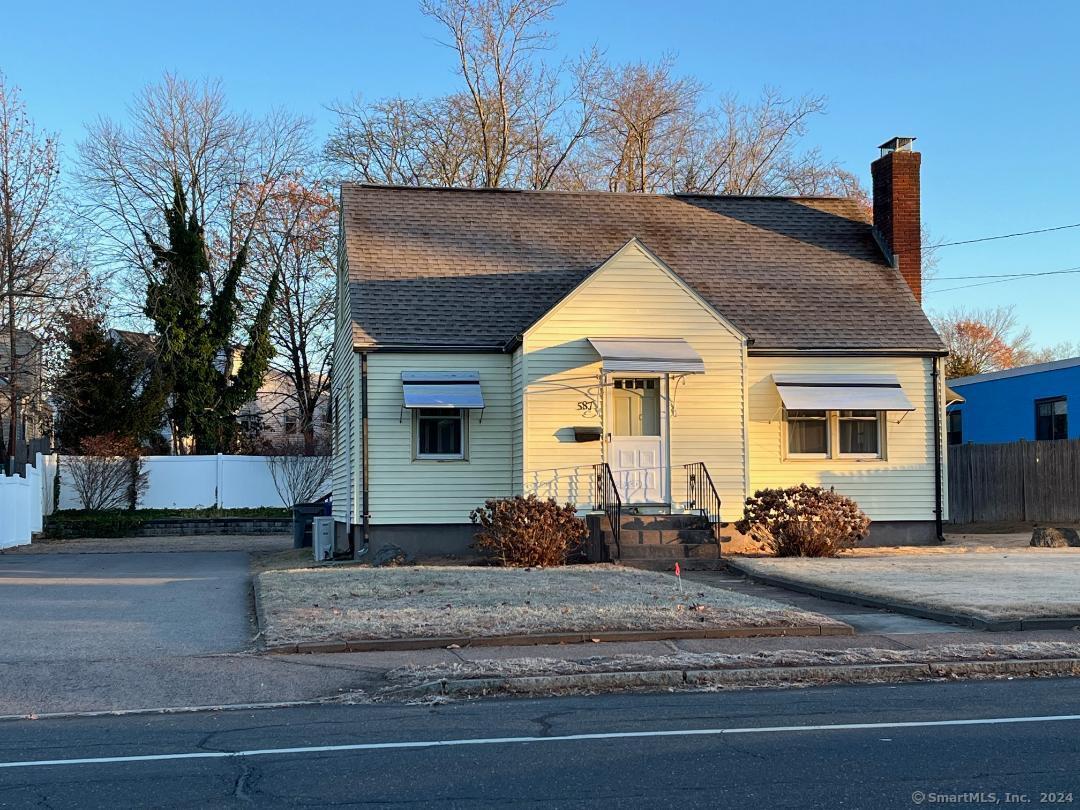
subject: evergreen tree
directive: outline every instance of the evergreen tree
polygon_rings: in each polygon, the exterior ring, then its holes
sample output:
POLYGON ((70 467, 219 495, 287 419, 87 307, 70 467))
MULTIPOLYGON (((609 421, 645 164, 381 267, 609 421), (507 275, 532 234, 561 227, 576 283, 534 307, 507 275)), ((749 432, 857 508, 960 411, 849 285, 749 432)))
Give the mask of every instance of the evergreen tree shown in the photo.
POLYGON ((111 340, 99 318, 72 318, 68 321, 65 340, 67 350, 63 370, 55 388, 60 447, 69 452, 77 451, 84 438, 111 433, 138 441, 145 439, 155 426, 146 424, 137 413, 136 405, 138 392, 145 367, 145 358, 139 356, 122 341, 111 340))
POLYGON ((144 411, 163 406, 179 435, 193 437, 196 453, 230 452, 236 444, 238 428, 234 413, 255 397, 268 367, 272 352, 268 331, 280 279, 272 277, 260 306, 248 329, 237 368, 234 342, 241 310, 238 296, 239 284, 247 262, 247 246, 240 248, 217 289, 210 288, 211 265, 203 228, 194 211, 189 211, 180 178, 174 178, 174 203, 164 211, 168 234, 168 246, 160 245, 146 234, 159 278, 148 285, 145 313, 153 321, 158 338, 156 364, 144 396, 144 411))

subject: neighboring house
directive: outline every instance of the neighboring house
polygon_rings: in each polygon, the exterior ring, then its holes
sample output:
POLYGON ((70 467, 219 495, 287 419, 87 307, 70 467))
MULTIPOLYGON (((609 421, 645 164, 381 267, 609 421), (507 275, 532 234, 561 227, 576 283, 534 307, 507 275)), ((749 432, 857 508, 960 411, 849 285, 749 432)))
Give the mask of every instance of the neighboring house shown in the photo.
POLYGON ((41 341, 33 334, 24 330, 17 330, 15 341, 15 358, 11 356, 10 341, 6 326, 0 325, 0 427, 4 443, 8 441, 11 410, 11 379, 15 377, 15 389, 18 393, 19 417, 17 424, 17 437, 21 442, 52 435, 53 431, 54 411, 44 395, 43 386, 43 362, 41 341))
POLYGON ((947 385, 965 400, 948 406, 948 444, 977 443, 1002 443, 1024 440, 1080 439, 1080 357, 958 378, 949 380, 947 385))
POLYGON ((943 344, 921 310, 919 156, 908 139, 892 139, 873 163, 875 228, 861 202, 849 199, 431 189, 344 184, 341 191, 341 245, 332 393, 336 418, 333 503, 340 541, 373 548, 392 543, 412 551, 455 551, 472 541, 468 513, 488 498, 535 492, 591 510, 609 500, 612 480, 625 510, 658 511, 698 508, 703 464, 722 503, 719 520, 738 520, 746 497, 758 488, 818 483, 852 496, 874 521, 874 542, 932 542, 938 538, 943 511, 943 344))
MULTIPOLYGON (((301 436, 300 410, 292 381, 285 373, 271 368, 265 376, 255 400, 242 407, 237 415, 243 432, 257 441, 273 444, 301 436)), ((329 419, 329 398, 328 393, 319 399, 315 409, 313 428, 315 441, 322 446, 327 446, 331 429, 329 419)))

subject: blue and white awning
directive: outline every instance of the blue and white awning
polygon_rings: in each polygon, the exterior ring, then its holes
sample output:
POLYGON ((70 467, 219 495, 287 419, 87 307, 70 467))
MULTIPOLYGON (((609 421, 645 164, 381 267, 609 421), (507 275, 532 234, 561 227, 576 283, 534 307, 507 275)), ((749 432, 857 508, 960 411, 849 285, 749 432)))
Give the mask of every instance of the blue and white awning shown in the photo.
POLYGON ((485 405, 480 385, 479 371, 403 371, 401 375, 403 387, 404 407, 410 409, 483 409, 485 405))
POLYGON ((905 393, 896 375, 842 374, 773 374, 772 378, 785 408, 789 410, 863 410, 912 412, 915 408, 905 393))

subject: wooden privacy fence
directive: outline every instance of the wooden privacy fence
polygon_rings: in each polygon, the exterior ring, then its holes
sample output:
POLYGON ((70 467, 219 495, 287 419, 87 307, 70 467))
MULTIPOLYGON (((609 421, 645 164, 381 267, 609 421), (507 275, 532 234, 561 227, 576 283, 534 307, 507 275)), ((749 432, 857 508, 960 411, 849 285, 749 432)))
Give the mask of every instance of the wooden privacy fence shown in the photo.
POLYGON ((1080 440, 1056 440, 999 444, 970 444, 950 446, 948 452, 949 518, 954 523, 1017 521, 1080 522, 1080 440))

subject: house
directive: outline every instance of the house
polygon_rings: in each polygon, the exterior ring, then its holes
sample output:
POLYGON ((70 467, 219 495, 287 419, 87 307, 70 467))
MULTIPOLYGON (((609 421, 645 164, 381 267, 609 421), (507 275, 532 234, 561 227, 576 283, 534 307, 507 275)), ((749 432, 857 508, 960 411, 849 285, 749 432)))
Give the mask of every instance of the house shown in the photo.
POLYGON ((949 444, 976 443, 1004 443, 1022 440, 1080 439, 1080 416, 1069 419, 1070 402, 1075 409, 1080 403, 1080 357, 951 379, 947 383, 964 400, 948 406, 947 431, 949 444))
POLYGON ((472 540, 468 512, 489 498, 533 492, 623 519, 627 513, 699 511, 715 524, 740 519, 744 500, 753 490, 806 483, 832 487, 853 497, 873 519, 872 542, 934 543, 944 520, 942 343, 921 310, 920 159, 909 138, 894 138, 873 163, 873 217, 854 199, 432 189, 345 184, 341 190, 341 241, 332 391, 336 420, 333 498, 339 544, 361 549, 393 544, 413 552, 461 550, 472 540))
POLYGON ((21 443, 53 434, 54 411, 44 395, 43 382, 43 353, 41 340, 31 332, 21 329, 16 329, 14 344, 14 359, 11 350, 12 343, 6 326, 0 324, 0 427, 4 444, 8 441, 12 401, 12 379, 18 399, 18 417, 16 425, 16 437, 21 443))

